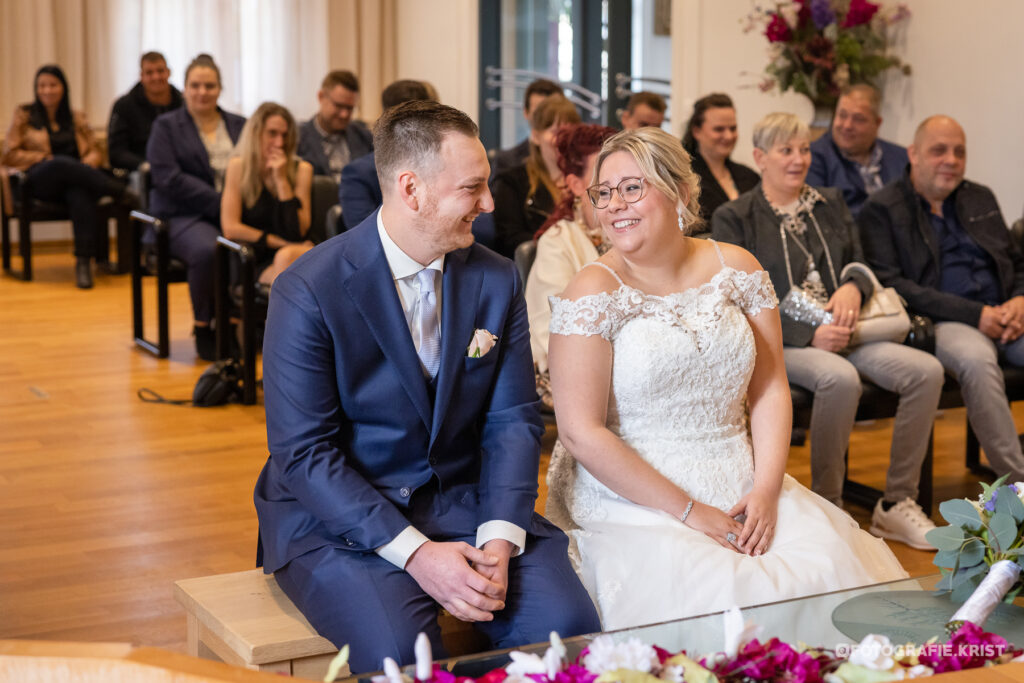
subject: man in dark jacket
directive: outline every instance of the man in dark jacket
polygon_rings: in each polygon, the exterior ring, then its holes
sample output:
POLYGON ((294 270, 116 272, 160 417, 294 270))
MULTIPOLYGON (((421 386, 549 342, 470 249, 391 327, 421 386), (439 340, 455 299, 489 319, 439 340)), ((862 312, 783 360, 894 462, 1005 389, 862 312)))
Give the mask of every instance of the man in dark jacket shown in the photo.
POLYGON ((169 83, 170 71, 162 54, 158 52, 147 52, 140 59, 140 80, 130 91, 115 102, 108 124, 108 150, 111 167, 133 172, 146 162, 146 148, 153 122, 157 116, 180 107, 183 101, 181 92, 169 83))
POLYGON ((955 120, 942 115, 927 118, 918 128, 909 151, 909 172, 868 198, 858 218, 864 254, 882 283, 896 288, 912 310, 935 320, 936 356, 961 385, 970 423, 993 467, 1000 474, 1010 474, 1013 482, 1024 479, 1024 457, 1007 399, 999 359, 1024 367, 1024 257, 1011 237, 992 192, 986 187, 964 179, 966 148, 964 131, 955 120))
POLYGON ((335 70, 327 74, 318 93, 319 111, 314 117, 300 126, 297 155, 312 164, 316 175, 327 175, 340 183, 342 170, 347 164, 373 150, 372 135, 364 123, 352 119, 353 112, 359 102, 359 81, 351 71, 335 70))
POLYGON ((873 86, 859 83, 844 90, 838 101, 831 129, 823 136, 811 144, 812 162, 807 178, 807 184, 817 187, 834 187, 840 190, 851 213, 856 216, 869 194, 900 176, 908 161, 906 151, 902 146, 880 139, 877 134, 882 120, 879 114, 880 94, 873 86))

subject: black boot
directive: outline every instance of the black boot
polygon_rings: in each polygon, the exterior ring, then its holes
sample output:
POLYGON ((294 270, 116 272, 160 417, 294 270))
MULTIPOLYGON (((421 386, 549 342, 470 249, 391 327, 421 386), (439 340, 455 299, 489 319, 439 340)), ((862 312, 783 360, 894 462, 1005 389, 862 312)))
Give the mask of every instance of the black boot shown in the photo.
POLYGON ((93 280, 91 262, 88 257, 77 257, 76 262, 75 274, 76 276, 76 287, 83 289, 89 289, 93 287, 93 280))
POLYGON ((194 328, 195 344, 197 354, 202 360, 212 362, 217 360, 216 343, 216 336, 215 332, 211 326, 202 326, 196 325, 194 328))

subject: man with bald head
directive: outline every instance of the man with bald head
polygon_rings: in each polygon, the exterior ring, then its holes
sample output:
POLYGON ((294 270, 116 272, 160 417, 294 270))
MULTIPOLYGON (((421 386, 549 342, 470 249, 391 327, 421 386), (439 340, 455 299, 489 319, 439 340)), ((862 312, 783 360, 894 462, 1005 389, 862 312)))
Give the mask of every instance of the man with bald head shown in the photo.
POLYGON ((883 284, 894 287, 914 312, 928 316, 935 322, 936 355, 945 368, 960 382, 971 425, 997 474, 1011 474, 1011 481, 1024 480, 1024 458, 1006 396, 999 360, 1024 367, 1024 258, 1010 235, 992 191, 965 178, 966 140, 962 127, 949 116, 936 115, 920 123, 909 151, 909 171, 868 198, 858 217, 865 256, 883 284))
POLYGON ((878 132, 882 119, 879 113, 881 98, 877 89, 867 84, 859 84, 846 88, 840 95, 830 131, 811 144, 812 160, 807 179, 808 185, 820 187, 834 187, 840 190, 852 214, 856 216, 868 195, 902 174, 908 161, 906 149, 901 146, 878 138, 878 132))

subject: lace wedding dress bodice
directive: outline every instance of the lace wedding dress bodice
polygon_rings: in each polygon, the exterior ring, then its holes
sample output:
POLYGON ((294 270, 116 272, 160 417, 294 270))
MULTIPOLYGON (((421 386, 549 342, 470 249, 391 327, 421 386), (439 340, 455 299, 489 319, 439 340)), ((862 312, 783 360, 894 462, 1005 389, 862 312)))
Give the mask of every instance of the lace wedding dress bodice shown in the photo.
MULTIPOLYGON (((767 272, 748 273, 725 266, 707 284, 665 296, 648 295, 621 282, 616 291, 586 296, 574 301, 552 297, 551 334, 601 336, 611 342, 613 349, 612 384, 609 399, 607 426, 659 471, 698 500, 725 509, 732 506, 751 484, 753 463, 746 429, 745 399, 756 356, 754 338, 747 317, 778 303, 767 272)), ((580 468, 575 474, 560 463, 551 486, 561 489, 554 495, 564 497, 576 524, 601 513, 600 499, 617 496, 580 468)))

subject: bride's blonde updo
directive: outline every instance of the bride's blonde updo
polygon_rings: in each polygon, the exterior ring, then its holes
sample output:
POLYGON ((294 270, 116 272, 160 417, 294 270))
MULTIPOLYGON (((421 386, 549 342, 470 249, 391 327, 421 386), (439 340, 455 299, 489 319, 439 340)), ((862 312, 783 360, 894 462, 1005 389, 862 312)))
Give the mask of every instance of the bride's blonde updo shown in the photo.
POLYGON ((686 234, 690 234, 694 227, 703 222, 699 217, 699 202, 700 188, 699 177, 692 169, 690 155, 684 150, 679 139, 656 127, 644 127, 635 130, 623 131, 606 140, 598 155, 591 184, 597 184, 601 168, 605 159, 616 152, 627 152, 636 162, 647 181, 682 208, 682 216, 686 234), (687 201, 682 202, 685 194, 687 201))

